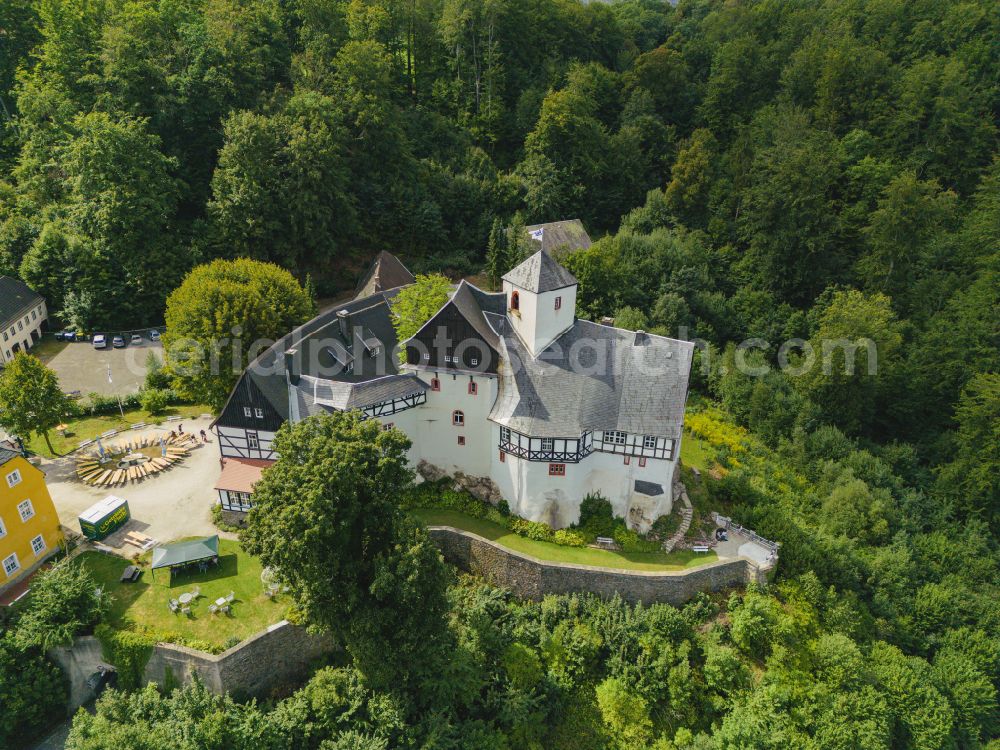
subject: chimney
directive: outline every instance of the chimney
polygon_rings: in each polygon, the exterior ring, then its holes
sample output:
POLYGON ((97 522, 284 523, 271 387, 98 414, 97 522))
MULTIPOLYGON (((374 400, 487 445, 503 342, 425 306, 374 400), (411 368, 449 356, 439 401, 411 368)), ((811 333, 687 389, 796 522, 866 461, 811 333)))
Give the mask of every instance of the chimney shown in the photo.
POLYGON ((344 340, 347 347, 350 348, 352 343, 350 336, 349 325, 349 312, 345 309, 341 309, 336 313, 338 320, 340 333, 344 340))
POLYGON ((647 340, 646 332, 640 329, 635 331, 634 341, 634 345, 637 346, 644 345, 647 340))
POLYGON ((298 349, 293 348, 288 350, 284 353, 285 367, 289 383, 293 385, 298 385, 300 378, 300 367, 298 353, 298 349))

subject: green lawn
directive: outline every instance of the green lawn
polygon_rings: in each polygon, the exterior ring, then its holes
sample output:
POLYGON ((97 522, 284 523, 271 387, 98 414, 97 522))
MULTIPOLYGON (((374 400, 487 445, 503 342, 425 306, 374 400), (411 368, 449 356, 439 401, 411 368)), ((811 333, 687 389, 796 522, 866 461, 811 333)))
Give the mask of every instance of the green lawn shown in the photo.
MULTIPOLYGON (((63 435, 54 429, 49 436, 56 454, 63 455, 77 448, 80 442, 92 439, 107 431, 115 429, 127 429, 130 425, 145 422, 149 424, 162 422, 166 417, 177 415, 190 419, 211 411, 210 407, 203 405, 186 405, 167 408, 162 414, 155 417, 145 410, 140 409, 126 410, 124 420, 119 412, 106 415, 84 417, 67 422, 68 428, 63 435)), ((33 435, 27 444, 30 451, 49 458, 53 458, 42 437, 33 435)))
POLYGON ((681 452, 681 460, 684 465, 695 468, 703 472, 709 469, 715 462, 715 450, 705 441, 686 432, 682 437, 681 452))
POLYGON ((696 567, 717 560, 715 553, 697 554, 685 549, 668 553, 627 553, 596 549, 571 547, 533 540, 517 535, 500 525, 487 520, 475 518, 457 511, 432 509, 418 509, 411 512, 428 525, 446 525, 469 531, 511 549, 543 560, 620 569, 647 571, 670 571, 696 567))
POLYGON ((220 539, 220 565, 204 573, 195 572, 171 577, 169 570, 158 570, 153 577, 149 567, 151 552, 144 553, 140 562, 144 574, 137 583, 119 583, 119 577, 131 560, 98 552, 84 552, 77 559, 114 598, 108 623, 117 628, 144 630, 160 640, 184 642, 190 645, 201 642, 218 650, 232 638, 244 639, 283 619, 292 600, 288 594, 280 594, 272 601, 266 597, 261 579, 261 566, 258 560, 246 554, 235 541, 220 539), (202 595, 192 603, 192 617, 173 613, 168 607, 168 602, 198 584, 202 595), (233 591, 236 595, 230 615, 213 615, 208 610, 209 604, 233 591))

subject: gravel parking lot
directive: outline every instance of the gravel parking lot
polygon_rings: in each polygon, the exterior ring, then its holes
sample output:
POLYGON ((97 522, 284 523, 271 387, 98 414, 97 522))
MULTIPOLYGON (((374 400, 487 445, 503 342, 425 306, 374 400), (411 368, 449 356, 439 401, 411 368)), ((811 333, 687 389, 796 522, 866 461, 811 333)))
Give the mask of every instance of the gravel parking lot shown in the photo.
POLYGON ((102 350, 95 349, 90 341, 61 343, 53 341, 45 347, 56 351, 47 361, 47 365, 57 373, 63 392, 80 391, 82 395, 94 392, 104 395, 126 394, 138 391, 143 383, 146 372, 146 359, 150 351, 155 351, 162 361, 162 346, 160 342, 154 342, 145 337, 140 344, 129 344, 125 349, 115 349, 110 346, 102 350), (109 365, 112 373, 112 383, 107 382, 109 365))

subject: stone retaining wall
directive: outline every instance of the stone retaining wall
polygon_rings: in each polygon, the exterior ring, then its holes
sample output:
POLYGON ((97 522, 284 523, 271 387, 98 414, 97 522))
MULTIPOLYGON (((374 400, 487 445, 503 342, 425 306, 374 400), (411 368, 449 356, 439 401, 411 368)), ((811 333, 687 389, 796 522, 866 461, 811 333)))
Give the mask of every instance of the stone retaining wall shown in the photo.
MULTIPOLYGON (((229 692, 249 696, 265 696, 274 687, 292 681, 299 681, 307 675, 310 663, 334 650, 334 643, 328 638, 311 634, 283 620, 217 656, 174 644, 156 644, 145 668, 143 681, 164 685, 170 679, 179 684, 189 683, 195 674, 210 689, 218 693, 229 692)), ((76 638, 72 647, 57 647, 49 653, 62 668, 70 683, 69 711, 74 711, 93 695, 85 682, 102 664, 107 665, 100 642, 93 635, 76 638)))
POLYGON ((766 573, 752 561, 745 558, 715 562, 687 570, 658 572, 628 571, 543 561, 515 551, 466 531, 446 526, 431 526, 428 531, 431 537, 441 549, 446 560, 463 570, 481 576, 495 585, 511 589, 518 597, 539 600, 547 594, 594 593, 608 598, 617 593, 628 602, 683 604, 700 592, 710 592, 744 586, 751 581, 766 583, 766 573))

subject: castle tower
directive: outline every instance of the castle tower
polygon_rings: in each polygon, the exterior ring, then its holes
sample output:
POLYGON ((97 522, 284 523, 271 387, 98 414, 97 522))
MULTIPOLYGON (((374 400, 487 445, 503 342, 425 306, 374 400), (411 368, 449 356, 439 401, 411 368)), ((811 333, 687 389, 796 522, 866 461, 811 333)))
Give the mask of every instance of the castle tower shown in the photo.
POLYGON ((507 302, 508 316, 515 331, 532 355, 536 356, 573 325, 575 317, 575 307, 578 282, 574 276, 554 259, 548 252, 542 249, 503 276, 503 289, 507 302))

